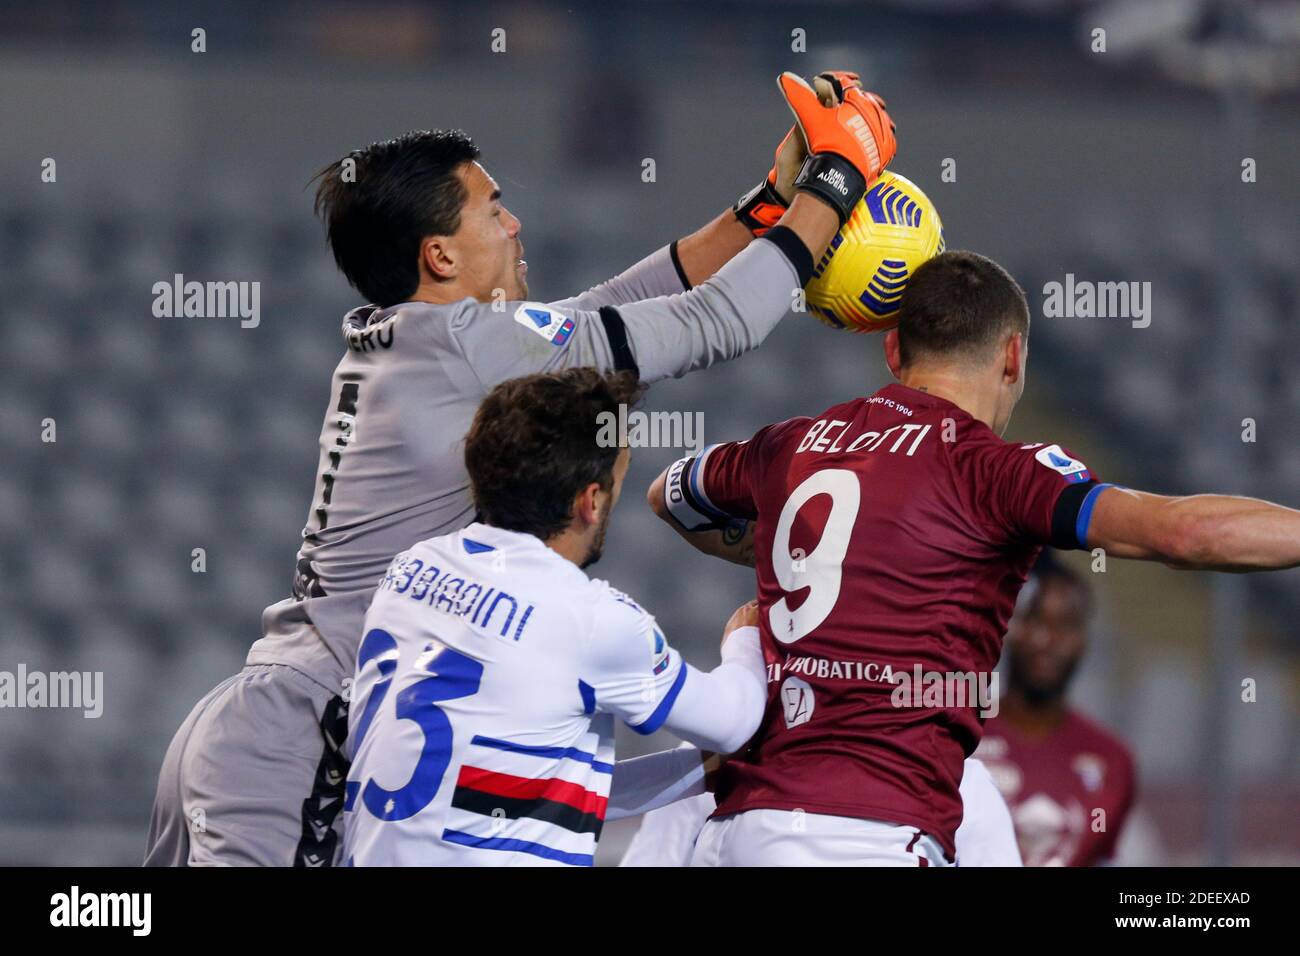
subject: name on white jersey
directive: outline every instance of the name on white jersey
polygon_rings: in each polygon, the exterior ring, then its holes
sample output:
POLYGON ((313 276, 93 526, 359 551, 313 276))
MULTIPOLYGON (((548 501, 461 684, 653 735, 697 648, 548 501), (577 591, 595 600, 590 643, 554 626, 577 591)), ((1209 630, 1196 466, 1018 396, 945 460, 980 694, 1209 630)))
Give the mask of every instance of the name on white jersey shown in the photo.
POLYGON ((470 624, 486 632, 492 632, 503 638, 519 641, 534 610, 532 603, 520 607, 521 602, 506 591, 477 582, 463 575, 443 570, 416 557, 404 554, 393 560, 379 586, 405 596, 414 601, 427 604, 436 611, 463 618, 468 617, 470 624))

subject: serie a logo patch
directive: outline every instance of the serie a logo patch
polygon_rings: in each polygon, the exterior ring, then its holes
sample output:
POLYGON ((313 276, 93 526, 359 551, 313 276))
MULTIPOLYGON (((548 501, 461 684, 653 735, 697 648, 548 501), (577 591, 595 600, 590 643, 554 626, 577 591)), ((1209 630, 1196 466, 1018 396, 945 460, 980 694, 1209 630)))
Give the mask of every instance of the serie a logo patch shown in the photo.
POLYGON ((1059 445, 1053 444, 1043 448, 1036 453, 1035 457, 1040 463, 1062 475, 1072 482, 1080 482, 1089 480, 1090 474, 1086 464, 1071 457, 1064 452, 1059 445))
POLYGON ((651 640, 653 660, 653 674, 657 676, 662 673, 669 667, 671 652, 662 633, 655 627, 651 640))
POLYGON ((560 312, 540 303, 525 302, 519 306, 515 313, 515 321, 539 335, 557 347, 564 345, 570 337, 575 327, 574 321, 560 312))

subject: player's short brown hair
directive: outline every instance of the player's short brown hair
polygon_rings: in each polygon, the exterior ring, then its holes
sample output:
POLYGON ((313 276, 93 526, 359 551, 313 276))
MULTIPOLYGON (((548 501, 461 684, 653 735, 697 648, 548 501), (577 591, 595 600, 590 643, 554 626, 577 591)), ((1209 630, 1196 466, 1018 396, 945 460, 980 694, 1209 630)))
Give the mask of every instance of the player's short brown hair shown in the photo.
POLYGON ((544 541, 563 531, 571 522, 574 496, 593 482, 606 489, 612 488, 614 466, 620 450, 618 446, 603 447, 597 441, 602 411, 618 414, 619 405, 634 406, 644 389, 631 372, 603 374, 589 367, 516 378, 497 385, 480 404, 466 439, 465 460, 480 521, 496 527, 532 534, 544 541))
POLYGON ((458 173, 464 165, 479 158, 479 149, 463 131, 454 130, 420 130, 358 149, 321 170, 316 176, 315 212, 326 222, 327 238, 338 267, 367 301, 384 308, 410 299, 419 286, 419 246, 426 236, 455 234, 460 224, 460 215, 469 193, 458 173))
POLYGON ((993 260, 969 251, 952 251, 937 255, 920 266, 908 281, 900 301, 898 332, 901 363, 906 366, 921 357, 972 358, 1010 333, 1028 334, 1030 315, 1025 293, 1012 277, 993 260))

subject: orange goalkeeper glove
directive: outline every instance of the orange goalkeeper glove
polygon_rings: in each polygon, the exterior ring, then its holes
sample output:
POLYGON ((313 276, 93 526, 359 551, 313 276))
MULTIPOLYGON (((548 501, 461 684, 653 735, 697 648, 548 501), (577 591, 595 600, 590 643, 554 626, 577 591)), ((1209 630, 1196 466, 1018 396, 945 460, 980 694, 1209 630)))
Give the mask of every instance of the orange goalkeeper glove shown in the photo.
POLYGON ((896 151, 894 125, 880 97, 856 87, 845 88, 842 103, 830 106, 823 105, 814 89, 795 74, 786 72, 777 81, 807 142, 809 155, 795 181, 795 188, 819 196, 836 210, 842 223, 846 221, 867 187, 892 160, 896 151))
MULTIPOLYGON (((760 236, 777 223, 786 210, 795 192, 795 181, 808 155, 807 144, 799 127, 795 124, 788 132, 776 150, 774 164, 766 179, 743 196, 732 209, 735 215, 756 236, 760 236)), ((846 88, 861 88, 859 74, 847 71, 825 71, 814 77, 814 86, 821 103, 826 106, 836 106, 842 102, 846 88)))

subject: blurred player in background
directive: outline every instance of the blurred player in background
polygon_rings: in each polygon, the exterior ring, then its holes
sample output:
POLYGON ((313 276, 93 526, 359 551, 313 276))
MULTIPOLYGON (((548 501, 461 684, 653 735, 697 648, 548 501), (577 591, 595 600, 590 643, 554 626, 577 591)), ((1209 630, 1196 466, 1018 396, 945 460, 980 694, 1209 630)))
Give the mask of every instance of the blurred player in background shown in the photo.
POLYGON ((965 690, 988 686, 1018 594, 1042 547, 1104 549, 1111 557, 1156 560, 1185 568, 1250 571, 1300 566, 1300 512, 1256 499, 1216 495, 1164 497, 1098 483, 1085 463, 1056 444, 1007 442, 1002 438, 1025 384, 1030 315, 1023 291, 997 263, 969 252, 948 252, 917 268, 902 294, 898 327, 884 336, 886 359, 898 382, 820 413, 762 427, 751 440, 718 445, 671 465, 653 484, 647 496, 654 511, 700 551, 756 567, 763 639, 769 671, 769 710, 755 743, 718 773, 718 810, 701 833, 693 860, 728 865, 807 864, 844 860, 891 865, 953 862, 962 807, 959 789, 964 759, 977 749, 985 703, 965 690), (911 697, 898 698, 900 678, 920 673, 911 697), (937 680, 943 693, 932 703, 920 691, 937 680))
POLYGON ((505 379, 539 371, 582 366, 630 371, 647 384, 727 360, 759 345, 780 320, 849 212, 896 151, 892 123, 879 98, 861 91, 852 75, 819 79, 826 105, 808 84, 788 74, 779 82, 802 133, 786 135, 768 178, 731 210, 581 296, 548 303, 529 301, 520 223, 503 204, 501 190, 479 161, 479 149, 460 131, 415 132, 353 152, 321 173, 317 199, 337 265, 368 302, 343 318, 344 356, 335 371, 320 441, 319 469, 290 597, 263 612, 263 636, 251 649, 243 671, 220 684, 194 708, 172 741, 160 772, 146 855, 147 864, 331 865, 337 858, 346 754, 347 696, 366 608, 392 557, 418 541, 464 527, 475 515, 460 443, 483 396, 505 379))
MULTIPOLYGON (((643 736, 664 728, 711 751, 730 753, 752 737, 765 710, 765 675, 753 601, 737 610, 724 630, 721 665, 706 674, 694 669, 671 647, 652 616, 626 595, 583 572, 598 560, 628 466, 629 449, 599 446, 592 422, 636 401, 639 385, 628 373, 605 377, 590 368, 513 379, 496 387, 480 407, 466 441, 466 463, 480 520, 452 534, 420 542, 394 559, 365 618, 350 724, 351 769, 346 787, 345 859, 354 865, 591 865, 608 806, 618 808, 643 761, 615 764, 615 717, 643 736)), ((690 771, 702 790, 704 761, 700 750, 677 750, 661 758, 690 771)))
MULTIPOLYGON (((1010 811, 984 764, 974 757, 966 759, 960 787, 964 815, 955 835, 956 865, 966 867, 1022 866, 1022 862, 1010 811)), ((645 814, 639 828, 622 857, 621 866, 677 867, 690 865, 699 833, 718 805, 713 793, 705 793, 679 800, 645 814)), ((711 861, 702 859, 700 865, 711 865, 711 861)))
POLYGON ((1006 635, 1007 685, 997 715, 986 721, 978 752, 1010 807, 1022 856, 1028 866, 1089 866, 1111 860, 1137 795, 1134 763, 1128 748, 1115 736, 1067 705, 1068 689, 1085 652, 1092 598, 1088 583, 1045 551, 1032 571, 1006 635))

